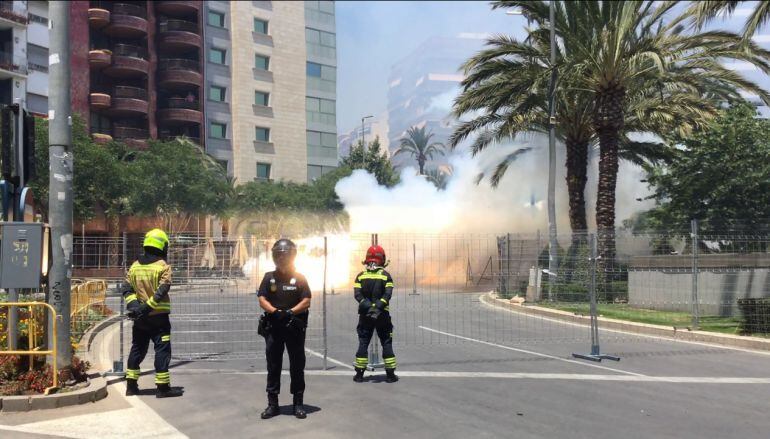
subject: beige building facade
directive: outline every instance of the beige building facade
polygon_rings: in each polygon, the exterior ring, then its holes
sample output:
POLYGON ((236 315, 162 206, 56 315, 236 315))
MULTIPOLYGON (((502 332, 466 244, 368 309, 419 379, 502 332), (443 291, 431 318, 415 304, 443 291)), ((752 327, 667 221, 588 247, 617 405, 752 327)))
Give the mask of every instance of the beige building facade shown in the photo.
POLYGON ((336 35, 334 31, 334 2, 328 1, 232 1, 223 9, 225 2, 210 2, 211 22, 222 25, 217 32, 229 27, 226 37, 207 39, 207 48, 210 52, 207 67, 220 74, 211 76, 209 98, 218 101, 207 114, 208 137, 214 137, 213 147, 208 152, 222 162, 227 164, 228 172, 240 184, 256 180, 307 182, 335 168, 338 160, 336 137, 336 35))

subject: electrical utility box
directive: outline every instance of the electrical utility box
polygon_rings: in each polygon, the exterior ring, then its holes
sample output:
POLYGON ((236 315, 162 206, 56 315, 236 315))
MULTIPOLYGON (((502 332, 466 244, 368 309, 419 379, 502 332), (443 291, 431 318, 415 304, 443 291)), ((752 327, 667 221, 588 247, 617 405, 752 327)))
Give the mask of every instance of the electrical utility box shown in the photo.
POLYGON ((40 288, 43 277, 48 271, 49 252, 48 239, 49 234, 46 225, 42 223, 31 223, 7 222, 2 224, 2 240, 0 244, 0 288, 26 288, 35 289, 40 288))

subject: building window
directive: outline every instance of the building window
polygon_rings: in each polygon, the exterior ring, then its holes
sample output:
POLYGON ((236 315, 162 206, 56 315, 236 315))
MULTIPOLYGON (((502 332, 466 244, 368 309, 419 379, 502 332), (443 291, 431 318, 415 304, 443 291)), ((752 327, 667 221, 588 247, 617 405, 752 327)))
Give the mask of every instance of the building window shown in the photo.
POLYGON ((256 140, 262 142, 269 142, 270 140, 270 130, 269 128, 261 127, 256 127, 255 131, 256 133, 256 140))
POLYGON ((270 180, 271 170, 271 164, 267 163, 262 163, 258 162, 256 165, 256 180, 266 181, 270 180))
POLYGON ((255 57, 255 68, 261 70, 269 70, 269 63, 270 59, 269 57, 264 55, 256 54, 255 57))
POLYGON ((331 81, 336 81, 336 68, 334 67, 311 62, 307 62, 307 66, 306 71, 308 76, 322 78, 320 79, 331 81))
POLYGON ((264 106, 266 107, 269 106, 269 98, 270 94, 266 92, 256 91, 255 92, 255 105, 264 106))
POLYGON ((226 50, 214 48, 210 48, 209 53, 209 62, 222 65, 226 65, 226 50))
POLYGON ((311 44, 315 44, 326 47, 335 48, 336 46, 336 35, 333 33, 326 32, 310 28, 306 28, 306 42, 311 44))
POLYGON ((209 11, 208 16, 208 24, 212 26, 223 28, 225 27, 225 15, 226 14, 214 11, 209 11))
POLYGON ((306 103, 307 121, 310 122, 321 123, 329 125, 336 125, 336 108, 335 101, 333 100, 311 97, 306 97, 306 103))
POLYGON ((227 124, 215 122, 210 122, 209 136, 210 138, 219 139, 226 139, 227 128, 227 124))
POLYGON ((209 99, 213 101, 221 102, 225 102, 226 98, 226 88, 218 86, 211 85, 209 91, 209 99))
POLYGON ((256 18, 254 18, 254 32, 262 34, 268 34, 268 22, 264 20, 256 18))

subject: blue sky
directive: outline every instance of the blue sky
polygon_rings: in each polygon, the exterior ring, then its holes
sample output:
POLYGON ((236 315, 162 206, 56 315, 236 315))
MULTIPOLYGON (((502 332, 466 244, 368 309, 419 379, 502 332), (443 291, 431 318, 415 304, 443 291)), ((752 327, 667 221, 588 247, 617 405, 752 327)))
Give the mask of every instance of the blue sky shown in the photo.
POLYGON ((387 79, 392 65, 428 38, 434 36, 451 36, 462 32, 479 33, 493 33, 521 31, 524 21, 522 17, 506 15, 504 11, 492 11, 487 1, 428 1, 424 2, 392 1, 338 1, 336 5, 336 23, 338 56, 337 107, 338 133, 344 133, 356 127, 363 115, 382 113, 386 108, 387 79))

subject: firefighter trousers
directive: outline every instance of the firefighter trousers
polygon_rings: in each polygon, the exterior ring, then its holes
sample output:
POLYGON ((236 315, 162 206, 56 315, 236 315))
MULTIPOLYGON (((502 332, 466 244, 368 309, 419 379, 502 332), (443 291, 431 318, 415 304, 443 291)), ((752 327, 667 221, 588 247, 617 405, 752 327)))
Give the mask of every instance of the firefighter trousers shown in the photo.
POLYGON ((395 369, 396 365, 395 356, 392 345, 393 339, 393 326, 389 312, 384 312, 375 320, 369 318, 364 315, 360 315, 357 330, 359 344, 356 356, 355 367, 359 369, 365 369, 368 364, 368 348, 375 331, 379 338, 382 348, 382 356, 386 369, 395 369))
POLYGON ((155 353, 154 363, 156 384, 170 384, 169 366, 171 358, 171 346, 170 335, 171 327, 168 313, 146 316, 133 322, 131 349, 128 357, 126 379, 139 379, 140 365, 147 353, 150 341, 153 342, 155 353))

